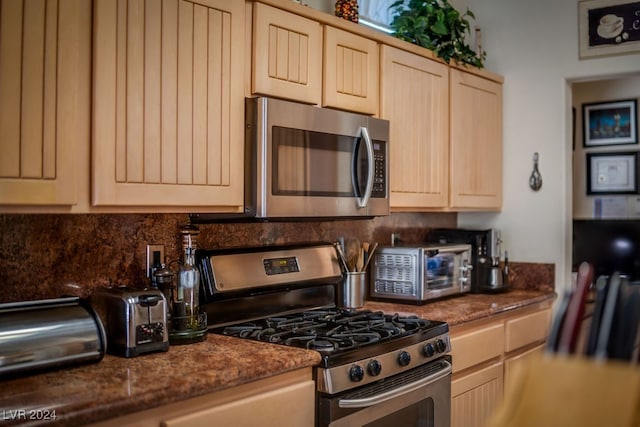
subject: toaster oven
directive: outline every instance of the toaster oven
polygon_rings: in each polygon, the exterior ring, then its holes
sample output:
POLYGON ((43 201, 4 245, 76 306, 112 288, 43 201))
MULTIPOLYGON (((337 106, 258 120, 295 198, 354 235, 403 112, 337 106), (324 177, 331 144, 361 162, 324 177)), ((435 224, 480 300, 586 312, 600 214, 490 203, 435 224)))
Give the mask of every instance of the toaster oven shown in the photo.
POLYGON ((370 298, 375 299, 383 299, 398 300, 420 304, 433 299, 470 292, 472 283, 471 246, 467 244, 436 244, 417 247, 382 247, 375 253, 371 268, 370 298))

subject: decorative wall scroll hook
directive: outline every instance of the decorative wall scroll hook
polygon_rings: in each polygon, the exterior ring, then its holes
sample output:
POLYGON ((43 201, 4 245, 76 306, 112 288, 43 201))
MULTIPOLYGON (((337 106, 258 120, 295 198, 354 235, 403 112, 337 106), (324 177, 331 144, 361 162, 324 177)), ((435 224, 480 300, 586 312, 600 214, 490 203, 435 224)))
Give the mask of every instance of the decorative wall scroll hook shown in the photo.
POLYGON ((539 155, 536 151, 533 156, 533 170, 530 176, 529 181, 529 185, 532 190, 537 191, 541 188, 542 184, 542 177, 538 169, 538 165, 539 155))

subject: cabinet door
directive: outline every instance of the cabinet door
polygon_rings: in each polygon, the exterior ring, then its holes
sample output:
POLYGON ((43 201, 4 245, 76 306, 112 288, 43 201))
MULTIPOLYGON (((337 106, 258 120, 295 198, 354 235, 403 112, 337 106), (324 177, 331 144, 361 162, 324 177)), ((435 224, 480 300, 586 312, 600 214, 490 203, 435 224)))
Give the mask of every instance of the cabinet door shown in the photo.
POLYGON ((155 206, 204 206, 239 211, 243 202, 243 90, 244 2, 217 0, 145 0, 97 0, 94 7, 93 170, 93 201, 94 205, 155 206))
POLYGON ((331 107, 374 115, 378 115, 379 93, 379 50, 378 45, 375 41, 329 26, 324 26, 324 53, 323 106, 331 107))
POLYGON ((500 210, 502 203, 502 84, 455 69, 451 69, 451 121, 450 125, 451 153, 450 159, 451 175, 450 204, 451 208, 490 210, 500 210))
POLYGON ((381 47, 381 117, 390 120, 390 178, 391 187, 390 202, 391 208, 397 210, 418 210, 422 208, 442 208, 447 206, 449 174, 448 162, 449 150, 449 71, 445 64, 388 46, 381 47))
POLYGON ((252 92, 256 94, 269 95, 307 103, 320 105, 321 99, 322 71, 322 31, 319 23, 291 13, 259 3, 253 3, 253 43, 252 92))
POLYGON ((503 368, 502 363, 497 363, 468 375, 458 378, 453 379, 452 384, 451 427, 483 427, 495 410, 502 399, 503 383, 503 368))
POLYGON ((78 170, 87 166, 87 160, 77 154, 83 144, 89 145, 90 59, 91 3, 84 0, 54 1, 16 1, 0 1, 0 204, 25 205, 71 205, 77 203, 78 193, 76 185, 78 170))
POLYGON ((505 395, 510 393, 511 390, 515 390, 515 385, 512 384, 514 376, 514 371, 518 369, 523 369, 534 357, 542 357, 546 345, 542 344, 509 358, 505 359, 504 364, 504 387, 505 395))

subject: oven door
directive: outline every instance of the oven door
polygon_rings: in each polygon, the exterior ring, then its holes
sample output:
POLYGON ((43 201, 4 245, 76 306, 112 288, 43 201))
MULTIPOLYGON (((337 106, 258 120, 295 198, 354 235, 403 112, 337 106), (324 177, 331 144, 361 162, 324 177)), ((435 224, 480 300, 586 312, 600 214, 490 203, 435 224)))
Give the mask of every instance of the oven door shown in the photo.
POLYGON ((393 377, 335 396, 318 396, 318 427, 397 427, 401 426, 432 427, 450 427, 451 391, 451 365, 449 356, 442 358, 393 377))

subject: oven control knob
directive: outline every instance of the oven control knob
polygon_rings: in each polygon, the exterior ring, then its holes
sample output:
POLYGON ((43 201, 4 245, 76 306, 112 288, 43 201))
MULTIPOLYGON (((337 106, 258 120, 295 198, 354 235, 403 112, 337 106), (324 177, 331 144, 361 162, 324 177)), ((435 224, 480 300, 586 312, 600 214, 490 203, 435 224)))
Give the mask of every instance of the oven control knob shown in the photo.
POLYGON ((439 353, 443 353, 445 352, 447 348, 446 344, 443 339, 438 339, 435 344, 436 351, 439 353))
POLYGON ((367 370, 368 374, 372 376, 376 376, 380 374, 381 373, 382 367, 381 363, 377 360, 374 359, 369 362, 367 366, 367 370))
POLYGON ((360 365, 355 365, 350 368, 349 372, 349 376, 352 382, 357 382, 361 381, 364 377, 364 370, 360 365))
POLYGON ((403 351, 399 353, 397 361, 400 366, 408 366, 411 361, 411 356, 407 351, 403 351))
POLYGON ((432 357, 435 353, 436 350, 435 349, 434 345, 431 343, 427 343, 423 348, 423 352, 424 356, 428 357, 432 357))

